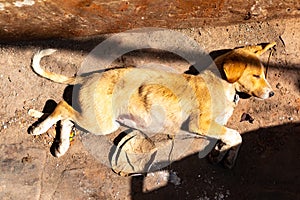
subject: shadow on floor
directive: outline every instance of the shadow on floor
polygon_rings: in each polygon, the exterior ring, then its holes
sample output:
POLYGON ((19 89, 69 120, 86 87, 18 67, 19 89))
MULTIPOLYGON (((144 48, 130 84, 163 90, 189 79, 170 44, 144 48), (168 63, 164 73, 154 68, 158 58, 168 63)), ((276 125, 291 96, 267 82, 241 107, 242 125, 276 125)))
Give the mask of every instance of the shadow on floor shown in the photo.
POLYGON ((136 200, 155 199, 273 199, 300 199, 299 187, 300 183, 300 154, 299 147, 300 139, 299 135, 300 131, 300 123, 292 123, 279 126, 264 128, 249 132, 243 134, 243 144, 235 167, 231 170, 225 169, 217 165, 212 165, 205 159, 199 159, 197 155, 194 155, 172 164, 169 169, 177 172, 181 180, 181 184, 177 186, 170 183, 166 186, 150 192, 143 192, 143 177, 132 177, 132 199, 136 200))

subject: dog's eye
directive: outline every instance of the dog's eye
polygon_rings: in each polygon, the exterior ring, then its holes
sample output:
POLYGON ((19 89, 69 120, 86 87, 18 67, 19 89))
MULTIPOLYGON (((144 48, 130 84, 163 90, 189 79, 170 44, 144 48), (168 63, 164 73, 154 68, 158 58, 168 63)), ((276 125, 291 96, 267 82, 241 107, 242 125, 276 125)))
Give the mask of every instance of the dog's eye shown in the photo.
POLYGON ((255 75, 254 73, 253 77, 258 78, 260 78, 260 75, 255 75))

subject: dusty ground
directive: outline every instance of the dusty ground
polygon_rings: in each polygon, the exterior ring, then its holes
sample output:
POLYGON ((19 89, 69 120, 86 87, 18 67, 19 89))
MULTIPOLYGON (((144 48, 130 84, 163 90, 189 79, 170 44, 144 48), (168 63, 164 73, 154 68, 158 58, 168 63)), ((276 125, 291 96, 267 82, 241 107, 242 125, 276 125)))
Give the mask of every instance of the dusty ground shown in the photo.
MULTIPOLYGON (((32 108, 42 111, 47 100, 53 100, 57 102, 61 100, 66 86, 53 83, 34 74, 30 67, 31 57, 36 50, 50 47, 59 49, 58 53, 43 61, 51 70, 68 75, 75 74, 81 63, 89 52, 106 37, 78 40, 66 40, 34 41, 19 43, 1 44, 0 71, 1 124, 0 129, 0 199, 152 199, 156 198, 167 199, 300 199, 299 189, 300 181, 299 173, 300 165, 299 141, 300 121, 300 27, 300 19, 295 19, 265 23, 261 22, 220 27, 212 27, 196 29, 180 30, 193 38, 208 52, 233 48, 239 46, 275 41, 278 43, 276 50, 270 58, 268 74, 268 79, 277 95, 266 101, 260 101, 253 98, 241 100, 228 126, 239 130, 243 135, 243 144, 235 168, 231 170, 212 165, 205 159, 199 159, 196 154, 174 163, 165 169, 172 172, 173 179, 166 186, 161 185, 161 174, 151 174, 147 177, 120 177, 98 161, 83 147, 80 133, 76 138, 66 155, 59 159, 52 156, 49 150, 54 139, 51 133, 36 137, 27 134, 27 129, 35 120, 27 115, 27 109, 32 108), (253 123, 240 121, 242 113, 247 113, 254 119, 253 123), (150 176, 154 177, 151 181, 147 183, 150 176)), ((153 56, 137 52, 123 57, 119 62, 136 63, 153 59, 172 65, 185 66, 175 57, 153 56)), ((262 57, 267 64, 268 53, 262 57)))

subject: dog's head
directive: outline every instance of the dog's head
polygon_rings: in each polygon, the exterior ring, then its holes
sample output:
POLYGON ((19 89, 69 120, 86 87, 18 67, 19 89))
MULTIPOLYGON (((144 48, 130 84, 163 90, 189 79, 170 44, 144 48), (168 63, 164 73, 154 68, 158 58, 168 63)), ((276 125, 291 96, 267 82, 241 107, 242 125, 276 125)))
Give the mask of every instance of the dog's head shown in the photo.
POLYGON ((255 55, 249 54, 246 52, 243 53, 235 53, 229 56, 223 63, 223 70, 225 74, 227 81, 231 83, 235 84, 236 89, 238 92, 242 92, 257 97, 261 99, 266 99, 275 95, 266 79, 264 67, 259 58, 255 55))

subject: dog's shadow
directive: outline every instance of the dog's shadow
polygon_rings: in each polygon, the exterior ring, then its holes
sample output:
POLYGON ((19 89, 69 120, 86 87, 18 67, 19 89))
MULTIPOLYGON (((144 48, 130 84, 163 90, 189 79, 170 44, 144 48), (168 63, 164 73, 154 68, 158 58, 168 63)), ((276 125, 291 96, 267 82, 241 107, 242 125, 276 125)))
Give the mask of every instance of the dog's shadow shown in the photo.
POLYGON ((198 69, 193 65, 190 66, 189 69, 184 72, 186 74, 195 75, 199 75, 197 74, 201 73, 201 70, 207 69, 213 62, 214 59, 222 55, 231 51, 233 49, 225 49, 221 50, 218 50, 210 52, 209 55, 211 58, 211 62, 204 63, 206 64, 204 66, 203 63, 200 63, 201 69, 198 69))
POLYGON ((236 166, 231 170, 222 168, 220 165, 212 165, 205 159, 199 159, 197 155, 193 155, 173 163, 168 169, 175 172, 181 180, 179 185, 175 185, 170 182, 166 185, 160 188, 149 191, 143 189, 145 177, 141 176, 131 178, 131 198, 135 200, 158 199, 220 199, 220 194, 225 199, 300 199, 299 190, 298 186, 300 182, 298 169, 300 168, 299 139, 298 134, 300 130, 300 123, 291 123, 288 124, 254 130, 243 134, 243 143, 237 161, 236 166))

